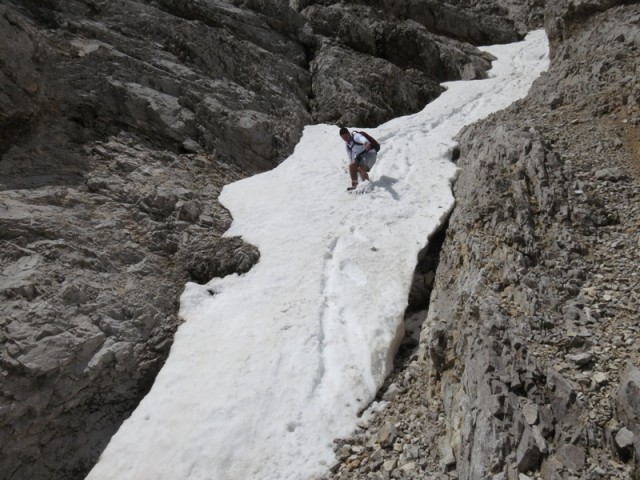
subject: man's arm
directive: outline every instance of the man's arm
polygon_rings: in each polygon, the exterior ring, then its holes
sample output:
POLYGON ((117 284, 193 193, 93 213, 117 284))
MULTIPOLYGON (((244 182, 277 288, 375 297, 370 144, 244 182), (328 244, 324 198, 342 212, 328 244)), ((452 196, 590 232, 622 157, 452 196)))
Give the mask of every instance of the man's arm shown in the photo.
POLYGON ((364 148, 367 152, 371 147, 371 145, 366 137, 356 132, 353 136, 354 141, 363 145, 364 148))

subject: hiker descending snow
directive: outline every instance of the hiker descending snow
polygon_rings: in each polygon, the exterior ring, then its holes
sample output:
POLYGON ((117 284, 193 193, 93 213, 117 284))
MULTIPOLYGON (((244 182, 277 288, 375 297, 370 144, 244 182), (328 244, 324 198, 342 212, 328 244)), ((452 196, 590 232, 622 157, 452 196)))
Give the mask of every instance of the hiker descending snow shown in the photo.
POLYGON ((346 149, 349 160, 349 173, 353 184, 346 190, 354 190, 358 184, 358 173, 362 181, 369 181, 368 173, 375 163, 380 146, 375 140, 362 132, 354 132, 351 134, 347 128, 343 127, 339 130, 340 137, 346 142, 346 149))
POLYGON ((180 299, 180 317, 186 320, 178 328, 170 353, 148 394, 111 440, 86 480, 140 479, 295 480, 328 476, 338 459, 333 438, 349 438, 377 404, 375 396, 393 370, 393 358, 402 334, 410 283, 420 251, 450 215, 455 203, 451 186, 459 169, 450 159, 455 137, 463 127, 526 96, 532 83, 548 65, 548 44, 544 30, 528 34, 526 42, 491 47, 486 50, 496 57, 490 79, 447 83, 447 90, 418 113, 394 119, 376 128, 376 136, 385 139, 385 153, 375 165, 382 187, 365 199, 336 190, 341 174, 328 161, 344 154, 343 145, 335 137, 336 125, 308 125, 291 156, 275 169, 225 185, 218 199, 234 218, 227 235, 240 236, 260 250, 260 260, 245 274, 214 278, 205 285, 189 281, 180 299))

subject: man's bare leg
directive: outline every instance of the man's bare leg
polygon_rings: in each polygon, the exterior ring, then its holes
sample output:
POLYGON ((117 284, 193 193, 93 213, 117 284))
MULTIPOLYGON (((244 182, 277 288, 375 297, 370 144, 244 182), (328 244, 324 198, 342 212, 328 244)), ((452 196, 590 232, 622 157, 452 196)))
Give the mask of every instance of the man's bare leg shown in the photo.
POLYGON ((362 180, 364 181, 368 181, 369 180, 368 173, 369 169, 367 166, 363 165, 359 165, 358 167, 358 171, 362 180))
POLYGON ((358 174, 359 166, 358 164, 354 162, 349 165, 349 171, 352 182, 352 186, 357 186, 358 180, 358 174))

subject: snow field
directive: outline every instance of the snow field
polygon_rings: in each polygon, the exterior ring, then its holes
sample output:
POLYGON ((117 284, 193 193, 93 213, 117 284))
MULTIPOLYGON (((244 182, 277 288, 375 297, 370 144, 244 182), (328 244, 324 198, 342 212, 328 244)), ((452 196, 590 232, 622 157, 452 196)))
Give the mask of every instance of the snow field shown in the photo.
POLYGON ((187 321, 179 328, 169 357, 149 393, 113 438, 88 479, 160 479, 265 480, 306 479, 326 472, 334 461, 333 439, 353 432, 359 412, 370 404, 392 366, 392 359, 403 332, 403 317, 418 253, 446 219, 454 205, 451 187, 458 170, 449 160, 455 144, 453 137, 461 128, 524 97, 534 79, 547 67, 547 41, 543 31, 530 33, 525 42, 485 48, 496 57, 489 80, 447 83, 447 91, 417 114, 395 119, 368 132, 383 145, 371 174, 372 191, 361 195, 347 193, 348 177, 344 144, 335 125, 308 126, 292 155, 275 169, 224 187, 220 200, 231 211, 234 221, 226 236, 238 235, 259 248, 262 258, 248 273, 213 280, 206 285, 188 284, 181 298, 181 316, 187 321))

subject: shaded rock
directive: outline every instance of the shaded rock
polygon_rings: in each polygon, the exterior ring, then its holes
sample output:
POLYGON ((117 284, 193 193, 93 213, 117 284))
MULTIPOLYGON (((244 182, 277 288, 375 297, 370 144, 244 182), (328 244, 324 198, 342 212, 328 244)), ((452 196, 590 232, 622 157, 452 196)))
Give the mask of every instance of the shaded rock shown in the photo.
POLYGON ((191 280, 204 285, 214 277, 223 277, 232 273, 243 273, 249 270, 259 259, 259 251, 254 246, 246 244, 238 237, 232 237, 221 239, 216 239, 199 245, 193 249, 182 249, 179 253, 179 257, 182 264, 189 273, 191 280))
POLYGON ((577 419, 579 415, 579 404, 577 394, 576 386, 557 372, 551 371, 547 373, 547 383, 553 392, 552 395, 551 408, 556 419, 572 424, 576 424, 577 419))
MULTIPOLYGON (((440 2, 430 1, 418 3, 412 2, 401 2, 386 0, 379 0, 373 3, 393 15, 403 18, 408 17, 425 26, 430 30, 477 45, 511 42, 518 38, 520 33, 514 26, 514 22, 503 15, 506 11, 505 6, 481 2, 460 2, 444 4, 440 2)), ((531 4, 509 5, 513 9, 510 13, 520 25, 521 29, 526 30, 525 23, 529 26, 541 24, 542 16, 542 9, 531 4)))
MULTIPOLYGON (((636 458, 640 458, 640 371, 635 365, 628 363, 621 378, 620 384, 617 389, 615 400, 616 404, 616 413, 619 420, 625 427, 626 430, 632 432, 636 458)), ((629 439, 628 434, 624 434, 620 441, 625 441, 629 439)), ((616 435, 616 444, 619 438, 616 435)))
POLYGON ((626 461, 632 458, 634 449, 634 434, 629 430, 625 427, 622 427, 616 434, 614 438, 615 442, 618 453, 622 459, 626 461))
POLYGON ((0 58, 4 59, 0 75, 3 89, 3 94, 0 100, 0 154, 4 153, 9 146, 14 143, 15 138, 26 134, 32 129, 34 117, 38 115, 43 97, 46 93, 45 81, 42 74, 42 70, 47 68, 46 62, 37 29, 24 18, 4 5, 0 7, 0 29, 6 40, 0 43, 0 58))
POLYGON ((553 480, 562 480, 563 478, 559 472, 563 468, 561 463, 553 456, 549 456, 542 464, 540 471, 544 479, 553 480))
POLYGON ((188 200, 186 201, 178 201, 175 205, 175 207, 178 212, 178 219, 190 222, 195 222, 199 219, 201 214, 203 210, 203 204, 198 200, 188 200))
POLYGON ((334 122, 344 125, 354 125, 373 126, 389 119, 393 111, 408 113, 416 110, 438 96, 442 89, 434 80, 416 70, 405 71, 397 66, 366 54, 353 52, 337 46, 326 45, 321 48, 311 64, 313 79, 314 107, 316 111, 314 117, 317 122, 334 122), (351 72, 346 65, 361 64, 361 70, 351 72), (370 82, 375 82, 375 87, 370 82))
POLYGON ((520 472, 526 472, 532 470, 537 469, 542 459, 542 456, 547 450, 545 442, 541 435, 529 427, 525 427, 516 452, 516 457, 517 467, 520 472))

